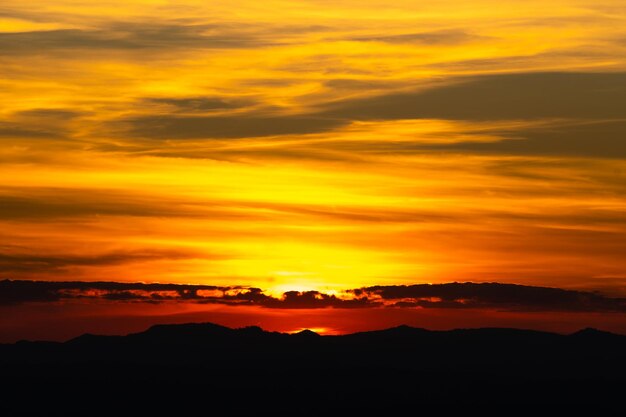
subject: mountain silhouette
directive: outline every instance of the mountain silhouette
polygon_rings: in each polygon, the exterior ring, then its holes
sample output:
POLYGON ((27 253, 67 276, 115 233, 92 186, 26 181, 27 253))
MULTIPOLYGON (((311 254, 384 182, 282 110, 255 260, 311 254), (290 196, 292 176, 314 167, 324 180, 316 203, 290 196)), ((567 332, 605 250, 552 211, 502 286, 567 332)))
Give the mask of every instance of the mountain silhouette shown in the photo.
POLYGON ((557 404, 574 406, 585 404, 619 407, 626 388, 626 337, 589 328, 567 335, 519 329, 493 328, 434 331, 406 326, 339 336, 324 336, 308 330, 293 334, 267 332, 258 327, 234 329, 210 323, 192 323, 177 325, 156 325, 143 332, 122 336, 84 335, 63 343, 22 341, 14 344, 0 345, 0 374, 7 383, 0 407, 2 415, 48 415, 134 413, 142 415, 174 414, 264 415, 282 413, 297 415, 333 415, 337 413, 414 411, 425 405, 557 404))

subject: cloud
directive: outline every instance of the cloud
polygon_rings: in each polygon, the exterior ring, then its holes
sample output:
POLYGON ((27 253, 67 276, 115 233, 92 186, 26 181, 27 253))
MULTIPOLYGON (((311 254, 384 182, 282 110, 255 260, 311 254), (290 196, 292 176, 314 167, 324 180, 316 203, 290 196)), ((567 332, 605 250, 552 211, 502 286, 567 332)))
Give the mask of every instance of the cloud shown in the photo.
POLYGON ((232 209, 263 207, 262 202, 257 206, 222 200, 204 200, 177 198, 115 189, 36 187, 0 187, 0 218, 4 220, 44 221, 69 219, 81 217, 110 216, 205 218, 209 216, 214 219, 242 220, 262 217, 258 212, 232 209))
POLYGON ((378 143, 372 144, 368 147, 379 152, 398 152, 441 151, 484 154, 532 155, 551 156, 567 156, 593 158, 626 158, 626 120, 615 120, 613 121, 576 121, 548 123, 542 126, 521 126, 510 128, 490 130, 491 140, 472 140, 472 131, 465 132, 464 141, 444 142, 421 142, 417 139, 413 141, 378 143))
POLYGON ((361 42, 379 42, 397 44, 420 44, 433 45, 456 44, 470 42, 476 40, 485 39, 485 37, 476 35, 460 30, 437 30, 439 31, 420 32, 381 36, 357 37, 348 39, 361 42))
POLYGON ((162 200, 120 191, 110 190, 80 189, 69 189, 38 187, 28 189, 0 188, 0 217, 5 220, 34 220, 38 219, 47 220, 54 218, 66 218, 80 216, 111 215, 140 216, 179 216, 187 214, 188 210, 179 209, 175 202, 162 200))
POLYGON ((64 121, 73 119, 85 115, 86 113, 72 109, 60 108, 36 108, 17 112, 13 116, 20 119, 37 120, 55 120, 64 121))
POLYGON ((412 141, 372 143, 370 148, 384 152, 444 151, 470 153, 490 153, 520 155, 545 155, 614 158, 626 158, 626 119, 622 109, 626 107, 626 73, 524 73, 462 78, 452 83, 411 92, 397 93, 350 100, 331 104, 319 114, 326 117, 343 118, 352 121, 419 119, 444 119, 483 122, 507 120, 542 120, 539 124, 527 123, 508 128, 495 128, 489 131, 490 135, 501 140, 471 140, 473 132, 467 131, 463 141, 442 143, 420 141, 418 136, 412 141))
POLYGON ((0 305, 9 305, 30 302, 51 302, 70 299, 101 299, 119 301, 143 300, 190 299, 189 294, 196 294, 200 291, 215 291, 219 292, 236 290, 241 287, 225 287, 206 285, 160 284, 101 282, 66 281, 61 282, 16 280, 2 280, 0 284, 0 305), (150 297, 157 294, 157 297, 150 297))
POLYGON ((538 287, 512 284, 490 283, 450 283, 446 284, 428 284, 393 286, 378 286, 368 287, 351 291, 357 296, 378 297, 396 307, 449 308, 482 308, 524 311, 603 311, 626 312, 626 298, 609 298, 596 293, 576 291, 554 288, 538 287))
POLYGON ((325 117, 290 115, 263 116, 259 115, 213 116, 190 116, 152 115, 126 119, 120 123, 127 128, 126 134, 136 137, 155 139, 186 139, 259 137, 292 134, 303 134, 323 132, 345 125, 348 121, 325 117))
MULTIPOLYGON (((413 91, 358 98, 329 103, 307 113, 291 114, 285 109, 257 109, 235 114, 197 114, 245 109, 256 104, 243 98, 209 97, 161 97, 141 99, 151 113, 109 121, 109 128, 129 143, 140 144, 138 151, 154 155, 197 158, 202 157, 232 159, 243 153, 285 157, 306 155, 323 158, 340 159, 363 152, 394 152, 401 153, 427 151, 486 154, 567 156, 609 158, 623 158, 626 154, 626 121, 621 109, 626 107, 626 73, 553 73, 501 74, 458 78, 448 82, 413 91), (281 147, 225 150, 210 149, 208 153, 195 149, 154 149, 150 140, 183 140, 244 138, 321 133, 336 130, 359 121, 407 120, 438 119, 463 120, 481 124, 474 132, 469 122, 460 128, 463 140, 440 142, 416 140, 324 143, 326 153, 312 146, 299 150, 292 143, 288 150, 281 147), (493 127, 488 131, 490 141, 484 140, 485 128, 490 121, 525 120, 510 127, 493 127)), ((340 79, 328 81, 333 88, 356 88, 362 81, 340 79)))
POLYGON ((123 22, 109 24, 97 29, 65 29, 22 32, 0 33, 0 55, 15 54, 37 54, 46 53, 62 50, 82 50, 86 51, 101 50, 127 50, 131 51, 148 50, 169 50, 173 48, 224 49, 259 47, 276 44, 265 36, 253 31, 235 30, 231 27, 222 25, 186 25, 170 23, 123 22))
POLYGON ((77 118, 86 114, 80 111, 63 108, 37 108, 33 109, 15 112, 8 117, 4 121, 0 120, 0 138, 15 139, 57 139, 66 137, 70 131, 67 127, 67 123, 77 118))
POLYGON ((278 215, 313 216, 340 220, 405 222, 455 219, 455 217, 425 210, 386 210, 364 209, 360 207, 330 208, 325 204, 306 204, 242 201, 167 198, 163 196, 128 192, 123 190, 109 189, 36 187, 25 188, 0 187, 0 217, 4 220, 22 220, 27 221, 67 219, 80 217, 103 216, 113 216, 205 218, 210 215, 212 219, 229 220, 263 220, 272 217, 271 213, 278 215))
MULTIPOLYGON (((175 251, 151 250, 146 250, 142 251, 120 251, 101 254, 87 255, 68 255, 64 254, 56 255, 44 255, 17 253, 0 253, 0 273, 20 273, 27 272, 31 273, 46 272, 75 267, 84 267, 110 265, 118 265, 130 263, 168 259, 183 259, 198 256, 197 254, 175 251)), ((203 255, 204 258, 209 255, 203 255)))
POLYGON ((9 139, 42 139, 57 138, 62 136, 61 132, 39 127, 34 128, 23 124, 3 122, 0 121, 0 139, 6 138, 9 139))
POLYGON ((5 280, 0 282, 0 305, 15 304, 30 302, 51 302, 76 299, 107 300, 113 302, 185 302, 255 306, 275 309, 366 308, 388 307, 397 308, 480 309, 492 309, 510 311, 617 312, 626 312, 626 299, 606 297, 597 293, 511 284, 491 283, 469 283, 423 284, 403 286, 375 286, 349 290, 341 296, 315 291, 288 291, 279 297, 266 294, 263 290, 255 287, 104 282, 77 282, 17 281, 5 280))
POLYGON ((507 131, 495 132, 501 134, 504 140, 489 142, 473 142, 469 141, 446 144, 428 144, 424 145, 416 144, 414 148, 435 150, 466 151, 477 153, 490 153, 524 155, 561 155, 585 157, 614 158, 626 158, 626 121, 606 121, 608 122, 562 124, 558 126, 543 128, 522 128, 516 131, 507 131))
POLYGON ((365 79, 341 78, 333 78, 328 80, 324 81, 324 85, 329 88, 337 90, 353 90, 359 92, 365 91, 380 90, 388 88, 395 84, 392 82, 388 81, 365 79))
POLYGON ((315 291, 298 292, 290 291, 277 298, 266 294, 259 288, 240 286, 227 286, 159 284, 105 282, 68 282, 5 280, 0 282, 0 305, 18 304, 28 302, 49 302, 74 299, 84 299, 116 301, 149 302, 171 301, 226 304, 233 305, 256 305, 269 308, 290 309, 345 308, 373 307, 379 303, 362 298, 341 299, 334 295, 330 295, 315 291))
POLYGON ((228 110, 244 108, 252 104, 248 101, 222 98, 223 97, 192 97, 178 98, 163 97, 159 98, 147 98, 142 101, 149 105, 164 105, 182 112, 202 112, 218 110, 228 110))
POLYGON ((260 303, 263 307, 275 308, 298 309, 325 308, 331 307, 336 308, 355 308, 372 307, 378 305, 379 303, 371 301, 365 297, 350 299, 342 299, 335 296, 326 294, 316 291, 306 291, 302 292, 296 291, 289 291, 284 293, 282 299, 269 298, 260 303))
MULTIPOLYGON (((159 22, 141 21, 110 21, 86 28, 72 28, 0 33, 0 55, 36 55, 78 50, 83 52, 98 51, 127 51, 132 52, 149 51, 169 53, 173 50, 213 50, 258 48, 283 45, 294 42, 299 35, 325 30, 325 26, 313 25, 283 25, 277 26, 264 24, 226 23, 194 24, 190 19, 172 19, 159 22)), ((33 21, 56 21, 44 17, 22 13, 11 17, 21 17, 33 21)), ((84 18, 75 17, 74 24, 84 24, 84 18)), ((4 13, 0 10, 0 17, 4 13)))
POLYGON ((11 19, 15 19, 33 22, 57 22, 67 15, 67 13, 56 13, 49 10, 42 10, 42 8, 32 7, 23 8, 24 4, 19 5, 15 3, 10 5, 0 5, 0 17, 3 17, 11 19))
POLYGON ((112 216, 204 218, 210 215, 213 219, 230 220, 261 220, 273 217, 272 213, 282 218, 286 215, 332 219, 343 221, 370 222, 413 222, 458 220, 457 216, 426 210, 417 210, 365 209, 361 207, 329 207, 325 204, 307 204, 243 201, 178 199, 152 195, 126 192, 122 190, 106 189, 35 187, 24 189, 9 187, 0 187, 0 217, 4 220, 22 220, 27 221, 69 219, 81 217, 104 216, 112 216))
POLYGON ((604 41, 603 47, 593 43, 586 45, 579 45, 572 47, 556 48, 533 54, 513 55, 498 57, 467 59, 463 59, 455 61, 445 60, 425 65, 425 68, 439 70, 480 73, 508 72, 516 68, 542 68, 551 67, 556 60, 565 63, 570 62, 573 67, 579 68, 585 65, 593 66, 599 61, 609 61, 615 58, 615 43, 608 48, 604 41))
MULTIPOLYGON (((259 288, 239 286, 184 285, 105 282, 66 282, 5 280, 0 282, 0 305, 75 299, 97 299, 113 301, 147 301, 151 302, 172 301, 180 301, 237 305, 257 305, 262 307, 284 309, 352 308, 372 307, 380 303, 364 298, 341 299, 334 295, 325 294, 317 291, 288 291, 278 298, 266 294, 259 288)), ((63 259, 44 257, 31 258, 37 262, 41 261, 56 266, 60 264, 86 264, 120 262, 131 259, 131 255, 112 255, 107 257, 63 259)), ((12 260, 0 258, 0 266, 6 260, 12 260)), ((145 259, 138 255, 137 259, 145 259)))
POLYGON ((470 120, 507 120, 549 118, 595 119, 620 119, 624 117, 623 109, 626 105, 626 73, 547 73, 532 73, 503 74, 461 78, 452 83, 415 91, 396 93, 342 101, 331 104, 320 114, 325 116, 353 120, 441 119, 470 120))

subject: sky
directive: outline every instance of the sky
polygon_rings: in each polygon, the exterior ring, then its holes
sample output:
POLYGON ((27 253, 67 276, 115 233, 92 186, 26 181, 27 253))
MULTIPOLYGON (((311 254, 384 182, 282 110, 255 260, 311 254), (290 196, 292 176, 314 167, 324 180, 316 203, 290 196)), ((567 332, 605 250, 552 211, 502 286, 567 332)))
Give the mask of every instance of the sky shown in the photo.
MULTIPOLYGON (((494 283, 553 288, 615 299, 626 296, 626 102, 626 5, 620 0, 466 0, 408 1, 300 0, 164 1, 8 0, 0 9, 0 280, 172 283, 258 289, 279 303, 288 291, 353 300, 359 288, 459 282, 494 283)), ((158 316, 221 309, 243 312, 243 308, 191 300, 119 299, 81 288, 89 296, 46 299, 5 296, 3 307, 41 318, 54 303, 64 321, 74 302, 89 317, 100 317, 97 308, 119 317, 158 316)), ((588 306, 565 309, 576 318, 551 320, 550 329, 563 330, 587 323, 617 323, 611 328, 626 332, 626 319, 612 307, 590 308, 603 317, 591 320, 588 306)), ((288 328, 255 318, 280 313, 278 305, 261 304, 238 322, 255 321, 284 331, 288 328)), ((347 310, 331 304, 297 314, 337 321, 347 310)), ((465 325, 459 314, 448 308, 445 325, 425 316, 418 323, 427 327, 465 325)), ((0 321, 0 328, 22 326, 11 335, 36 335, 25 319, 0 321)), ((408 320, 406 314, 426 314, 424 305, 402 306, 405 316, 384 323, 408 320)), ((336 331, 363 329, 364 316, 352 311, 351 325, 336 331)), ((367 306, 367 314, 389 315, 395 307, 367 306)), ((546 320, 528 318, 504 324, 538 326, 546 320)), ((482 308, 503 308, 471 294, 482 308)), ((484 317, 466 325, 503 324, 484 317)), ((440 300, 466 300, 462 298, 432 296, 440 300)), ((421 293, 409 302, 425 301, 421 293)))

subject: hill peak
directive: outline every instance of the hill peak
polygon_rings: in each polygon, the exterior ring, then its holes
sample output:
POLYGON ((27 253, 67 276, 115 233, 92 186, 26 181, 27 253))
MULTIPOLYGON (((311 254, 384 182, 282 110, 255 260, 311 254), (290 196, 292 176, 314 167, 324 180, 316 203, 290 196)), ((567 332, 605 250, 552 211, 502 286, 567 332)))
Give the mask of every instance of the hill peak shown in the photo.
POLYGON ((321 335, 309 329, 305 329, 293 334, 293 336, 304 337, 320 337, 321 335))

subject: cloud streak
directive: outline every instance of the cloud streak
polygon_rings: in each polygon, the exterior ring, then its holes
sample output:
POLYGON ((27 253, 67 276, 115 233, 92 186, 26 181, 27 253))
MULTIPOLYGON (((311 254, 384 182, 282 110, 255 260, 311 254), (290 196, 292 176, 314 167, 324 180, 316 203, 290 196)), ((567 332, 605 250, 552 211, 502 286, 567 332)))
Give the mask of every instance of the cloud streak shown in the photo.
POLYGON ((200 25, 191 25, 137 22, 133 23, 123 23, 110 23, 104 27, 96 29, 65 29, 7 33, 0 33, 0 55, 14 54, 19 55, 48 53, 73 50, 92 51, 112 51, 116 50, 137 51, 161 51, 165 49, 233 49, 269 46, 277 43, 254 33, 237 32, 226 26, 206 24, 200 25))
POLYGON ((24 124, 5 122, 0 122, 0 139, 54 139, 62 136, 62 133, 57 131, 39 128, 33 128, 24 124))
POLYGON ((329 116, 346 118, 354 120, 444 119, 465 120, 505 120, 549 118, 596 119, 620 119, 624 117, 623 109, 626 105, 626 72, 604 73, 531 72, 459 78, 444 85, 408 92, 396 93, 342 101, 332 104, 322 114, 329 116))
POLYGON ((321 117, 294 115, 286 115, 266 116, 255 114, 224 116, 176 116, 164 114, 129 118, 121 123, 129 128, 125 133, 133 137, 153 139, 196 139, 261 137, 282 135, 315 133, 328 131, 346 125, 348 121, 336 119, 331 117, 321 117))
POLYGON ((169 97, 165 97, 145 98, 142 102, 149 105, 166 106, 170 109, 182 112, 197 113, 195 112, 220 111, 238 109, 244 108, 249 106, 253 103, 241 99, 237 100, 229 99, 221 97, 203 97, 179 97, 175 98, 169 97))
POLYGON ((460 30, 441 30, 435 31, 411 33, 407 33, 391 35, 384 35, 364 37, 356 37, 349 39, 361 42, 379 42, 395 44, 414 44, 437 45, 460 44, 478 40, 485 39, 485 37, 476 35, 460 30))
MULTIPOLYGON (((89 255, 52 255, 44 256, 19 253, 21 254, 0 253, 0 273, 42 273, 62 270, 74 267, 93 267, 113 265, 120 265, 137 262, 178 259, 186 259, 199 255, 180 251, 148 250, 142 251, 120 251, 101 254, 89 255)), ((205 258, 209 255, 203 255, 205 258)))
POLYGON ((615 121, 599 122, 582 124, 580 123, 562 124, 550 127, 521 129, 513 131, 506 131, 494 132, 502 135, 502 140, 489 142, 474 142, 468 141, 449 144, 414 144, 414 149, 478 153, 521 155, 560 155, 591 158, 626 158, 626 121, 615 121))

